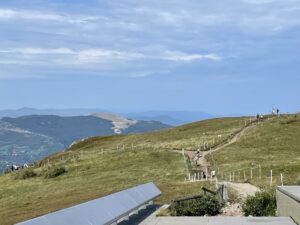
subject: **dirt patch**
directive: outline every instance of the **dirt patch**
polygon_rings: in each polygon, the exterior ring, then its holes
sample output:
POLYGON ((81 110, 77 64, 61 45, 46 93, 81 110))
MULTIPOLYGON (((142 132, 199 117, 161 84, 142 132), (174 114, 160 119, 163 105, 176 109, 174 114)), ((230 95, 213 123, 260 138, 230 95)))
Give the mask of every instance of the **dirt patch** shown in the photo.
POLYGON ((257 187, 253 185, 246 183, 236 183, 228 182, 228 187, 233 189, 241 199, 244 199, 248 197, 249 196, 254 196, 256 192, 260 191, 261 190, 257 187))

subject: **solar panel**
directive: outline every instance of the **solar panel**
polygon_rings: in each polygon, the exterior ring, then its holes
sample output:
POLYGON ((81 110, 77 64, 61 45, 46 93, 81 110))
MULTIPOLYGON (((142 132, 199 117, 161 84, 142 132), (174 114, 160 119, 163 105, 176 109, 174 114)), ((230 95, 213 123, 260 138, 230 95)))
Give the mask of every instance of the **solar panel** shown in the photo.
POLYGON ((160 190, 152 183, 148 183, 118 192, 101 198, 84 203, 68 208, 33 219, 23 222, 16 224, 19 225, 108 225, 113 223, 128 215, 135 210, 148 203, 161 194, 160 190))

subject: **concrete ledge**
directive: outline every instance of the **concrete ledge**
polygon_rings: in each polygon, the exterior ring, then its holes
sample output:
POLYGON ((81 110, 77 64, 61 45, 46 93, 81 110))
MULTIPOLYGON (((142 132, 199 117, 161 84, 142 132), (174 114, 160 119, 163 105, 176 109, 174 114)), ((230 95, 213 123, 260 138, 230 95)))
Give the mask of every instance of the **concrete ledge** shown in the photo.
POLYGON ((294 199, 295 200, 300 203, 300 186, 278 186, 277 189, 279 191, 294 199))
POLYGON ((297 224, 300 224, 300 186, 280 186, 282 187, 277 187, 276 193, 277 207, 277 215, 280 216, 288 216, 292 218, 297 224))
POLYGON ((140 225, 261 225, 295 225, 294 221, 288 217, 230 217, 219 216, 215 217, 154 217, 150 218, 142 223, 140 225))

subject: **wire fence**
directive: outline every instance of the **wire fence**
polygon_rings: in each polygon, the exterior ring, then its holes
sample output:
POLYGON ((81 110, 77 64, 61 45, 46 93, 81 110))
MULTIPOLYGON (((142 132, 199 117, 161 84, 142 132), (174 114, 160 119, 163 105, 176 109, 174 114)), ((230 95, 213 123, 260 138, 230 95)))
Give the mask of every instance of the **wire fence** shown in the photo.
MULTIPOLYGON (((299 183, 300 181, 300 171, 298 172, 299 174, 295 173, 292 174, 288 172, 282 172, 277 168, 273 169, 269 167, 263 167, 260 165, 257 166, 240 168, 232 171, 222 171, 218 169, 209 171, 206 167, 204 171, 195 172, 193 173, 189 173, 185 179, 185 181, 193 182, 202 181, 208 181, 212 182, 223 181, 231 182, 240 183, 250 182, 273 186, 276 185, 281 185, 281 186, 290 184, 291 179, 299 183)), ((300 167, 299 163, 290 164, 300 167)))

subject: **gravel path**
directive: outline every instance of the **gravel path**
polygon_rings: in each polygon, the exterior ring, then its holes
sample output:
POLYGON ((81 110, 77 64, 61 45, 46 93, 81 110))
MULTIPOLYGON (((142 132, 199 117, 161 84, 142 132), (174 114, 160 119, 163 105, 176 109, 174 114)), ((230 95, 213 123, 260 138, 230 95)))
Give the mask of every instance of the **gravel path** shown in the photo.
POLYGON ((248 183, 239 183, 227 182, 228 186, 234 190, 238 195, 240 197, 243 199, 244 199, 248 196, 252 196, 257 192, 261 190, 257 187, 248 183))

